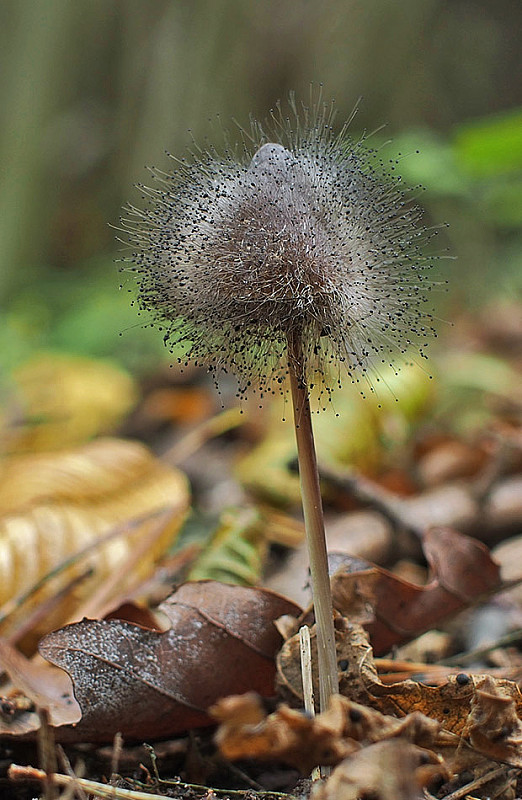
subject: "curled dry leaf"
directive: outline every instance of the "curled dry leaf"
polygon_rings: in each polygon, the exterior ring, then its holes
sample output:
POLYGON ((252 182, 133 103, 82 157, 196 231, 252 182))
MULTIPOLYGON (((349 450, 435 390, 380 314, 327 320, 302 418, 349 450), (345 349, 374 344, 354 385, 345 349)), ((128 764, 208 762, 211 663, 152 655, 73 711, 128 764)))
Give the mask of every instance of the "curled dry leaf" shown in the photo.
MULTIPOLYGON (((471 712, 469 716, 465 732, 472 746, 481 753, 494 760, 505 762, 520 769, 522 768, 522 722, 517 713, 517 704, 512 694, 508 693, 505 687, 498 683, 490 676, 484 676, 477 688, 471 704, 471 712)), ((518 710, 520 714, 520 701, 518 710)))
POLYGON ((378 798, 382 800, 418 800, 424 796, 421 790, 438 777, 447 777, 446 770, 434 754, 402 740, 390 740, 371 745, 355 753, 340 764, 324 784, 320 784, 312 790, 311 800, 358 800, 364 797, 378 798))
POLYGON ((358 750, 361 745, 389 739, 399 738, 427 747, 434 746, 441 725, 416 712, 403 719, 386 716, 377 711, 353 702, 339 695, 333 697, 329 709, 313 718, 299 711, 283 705, 274 713, 267 715, 258 697, 251 693, 244 695, 224 698, 209 710, 221 724, 216 735, 216 741, 222 754, 231 760, 241 758, 279 759, 297 768, 305 775, 318 765, 337 765, 348 756, 358 750))
MULTIPOLYGON (((115 439, 100 439, 73 450, 17 456, 6 459, 0 466, 0 604, 10 601, 9 610, 16 610, 16 598, 21 597, 50 572, 57 571, 22 608, 23 613, 59 593, 61 589, 87 570, 93 570, 92 576, 80 584, 52 614, 48 615, 39 632, 45 632, 71 618, 82 599, 90 595, 98 584, 114 572, 129 556, 139 541, 149 535, 155 540, 120 587, 121 592, 146 577, 183 522, 189 503, 188 482, 182 473, 161 463, 142 444, 115 439), (158 531, 157 515, 160 510, 171 510, 158 531), (69 560, 68 568, 58 571, 58 567, 69 560), (117 535, 108 536, 113 529, 117 535)), ((7 617, 5 608, 1 632, 8 635, 15 629, 16 613, 7 617)))
POLYGON ((267 716, 258 695, 250 693, 243 695, 234 695, 218 701, 209 711, 220 724, 215 739, 223 756, 228 759, 255 758, 263 760, 280 760, 300 770, 304 774, 308 774, 317 764, 330 765, 336 764, 357 746, 354 742, 344 742, 338 732, 318 717, 313 719, 301 711, 284 706, 267 716))
POLYGON ((40 724, 36 708, 47 708, 52 725, 71 724, 78 722, 81 716, 80 708, 74 697, 71 679, 66 673, 38 659, 30 661, 3 639, 0 639, 0 667, 8 674, 15 689, 3 699, 0 716, 0 735, 7 733, 12 736, 21 736, 37 730, 40 724), (21 696, 24 700, 23 704, 19 702, 21 696))
MULTIPOLYGON (((440 722, 444 730, 461 736, 465 734, 467 721, 472 707, 472 703, 481 687, 484 677, 480 675, 472 675, 460 673, 455 676, 450 676, 446 682, 438 686, 431 686, 408 679, 394 684, 383 685, 379 680, 367 683, 370 704, 388 713, 403 716, 416 709, 440 722)), ((522 697, 518 685, 514 682, 499 678, 491 678, 500 691, 513 699, 518 715, 522 714, 522 697)))
MULTIPOLYGON (((484 676, 461 673, 450 676, 446 682, 437 686, 426 685, 410 679, 386 685, 379 679, 367 633, 359 624, 337 620, 336 633, 340 691, 343 696, 392 716, 404 717, 416 711, 440 723, 443 730, 460 736, 465 735, 466 727, 473 704, 484 686, 484 676)), ((303 705, 302 686, 300 671, 299 638, 296 634, 285 642, 278 656, 277 662, 278 672, 277 679, 281 694, 293 705, 303 705)), ((511 698, 517 715, 522 716, 522 695, 516 682, 503 679, 487 677, 501 697, 511 698)), ((312 653, 315 646, 315 630, 311 628, 312 653)), ((317 677, 314 673, 314 691, 318 692, 317 677)))
POLYGON ((406 581, 379 566, 348 556, 332 578, 333 605, 343 614, 351 616, 355 599, 373 603, 375 619, 366 623, 375 653, 380 655, 432 628, 486 594, 501 588, 500 567, 492 558, 487 547, 477 540, 447 528, 431 528, 421 538, 425 555, 431 570, 431 577, 427 585, 421 586, 406 581))
POLYGON ((300 612, 298 608, 285 598, 268 591, 203 581, 183 585, 159 608, 170 620, 171 627, 162 633, 118 620, 84 620, 48 634, 40 644, 40 652, 48 661, 66 671, 72 679, 75 697, 81 709, 82 717, 77 726, 63 726, 56 729, 56 738, 61 741, 110 741, 119 730, 126 740, 156 739, 175 734, 193 727, 211 724, 206 708, 231 692, 254 690, 265 695, 274 694, 275 654, 282 640, 273 623, 280 614, 300 612))
MULTIPOLYGON (((354 701, 366 704, 368 700, 366 670, 373 670, 373 676, 377 680, 377 674, 373 665, 372 650, 368 640, 368 633, 358 624, 349 622, 347 619, 338 617, 335 621, 336 648, 339 671, 339 692, 354 701)), ((295 633, 285 641, 277 655, 277 682, 279 693, 290 705, 304 705, 303 696, 299 634, 295 633)), ((319 697, 319 685, 317 667, 317 643, 314 625, 311 629, 312 670, 315 697, 319 697)), ((289 620, 285 620, 285 629, 290 631, 289 620)), ((297 627, 294 620, 294 632, 297 627)))

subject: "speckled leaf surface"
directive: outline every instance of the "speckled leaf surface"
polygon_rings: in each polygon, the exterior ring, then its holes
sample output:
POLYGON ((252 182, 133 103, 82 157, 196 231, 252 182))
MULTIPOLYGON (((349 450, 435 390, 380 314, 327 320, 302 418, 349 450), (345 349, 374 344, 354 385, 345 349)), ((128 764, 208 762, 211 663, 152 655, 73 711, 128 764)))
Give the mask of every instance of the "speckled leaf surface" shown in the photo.
POLYGON ((154 739, 176 734, 184 730, 211 723, 205 710, 220 697, 253 689, 265 696, 274 694, 275 655, 282 642, 273 622, 280 615, 299 613, 299 609, 287 599, 266 590, 224 585, 216 582, 203 581, 185 584, 160 607, 172 624, 168 630, 159 632, 118 620, 85 620, 65 627, 46 636, 40 644, 40 652, 46 659, 67 672, 72 679, 75 697, 81 707, 82 718, 77 726, 62 726, 55 731, 61 741, 110 741, 118 730, 126 740, 154 739))

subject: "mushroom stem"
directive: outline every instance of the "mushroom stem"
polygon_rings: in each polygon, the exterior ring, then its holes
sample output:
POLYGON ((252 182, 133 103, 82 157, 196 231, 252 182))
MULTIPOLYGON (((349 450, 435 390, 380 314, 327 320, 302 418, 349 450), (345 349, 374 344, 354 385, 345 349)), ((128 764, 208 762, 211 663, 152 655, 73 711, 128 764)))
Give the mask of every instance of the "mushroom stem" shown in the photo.
POLYGON ((303 369, 304 360, 300 336, 297 332, 288 337, 288 359, 298 456, 302 501, 309 558, 317 640, 320 710, 324 711, 328 708, 331 696, 339 690, 331 589, 329 577, 322 502, 311 418, 308 388, 303 369))

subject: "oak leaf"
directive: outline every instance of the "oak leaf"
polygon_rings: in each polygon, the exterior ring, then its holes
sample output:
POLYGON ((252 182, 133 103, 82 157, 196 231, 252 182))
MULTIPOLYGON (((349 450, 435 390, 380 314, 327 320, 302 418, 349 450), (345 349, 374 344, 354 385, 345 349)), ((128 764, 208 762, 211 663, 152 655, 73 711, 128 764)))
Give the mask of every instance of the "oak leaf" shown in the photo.
POLYGON ((333 605, 343 614, 351 617, 355 598, 373 605, 374 619, 365 623, 375 654, 382 655, 393 647, 415 638, 466 607, 488 593, 500 589, 502 584, 499 565, 494 561, 485 545, 475 539, 448 528, 431 528, 426 531, 422 538, 423 549, 431 571, 429 582, 424 587, 411 583, 376 565, 347 556, 332 578, 333 605))
POLYGON ((274 657, 282 640, 272 621, 282 614, 299 612, 298 608, 285 598, 265 590, 202 581, 182 585, 160 608, 172 626, 163 633, 119 620, 84 620, 48 634, 40 643, 40 653, 50 662, 68 673, 72 681, 75 697, 81 709, 81 721, 75 726, 61 726, 54 732, 59 741, 110 741, 119 730, 126 740, 159 739, 194 727, 212 724, 205 710, 220 698, 234 692, 253 690, 265 695, 273 695, 275 670, 274 657))

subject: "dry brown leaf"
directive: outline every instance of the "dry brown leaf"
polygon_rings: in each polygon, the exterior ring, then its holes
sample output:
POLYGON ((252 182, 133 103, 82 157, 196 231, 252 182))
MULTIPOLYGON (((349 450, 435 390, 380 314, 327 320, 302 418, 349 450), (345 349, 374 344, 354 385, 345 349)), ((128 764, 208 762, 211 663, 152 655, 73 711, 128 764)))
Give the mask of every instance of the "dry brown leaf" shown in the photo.
POLYGON ((298 608, 285 598, 268 591, 202 581, 182 585, 160 608, 170 621, 172 627, 162 633, 118 620, 84 620, 48 634, 40 644, 40 652, 49 661, 67 672, 72 679, 75 697, 81 708, 82 718, 76 727, 64 726, 55 729, 56 738, 62 741, 110 741, 118 730, 128 740, 157 739, 194 727, 211 724, 205 710, 219 698, 235 692, 253 690, 266 695, 274 693, 275 654, 282 641, 272 621, 282 614, 299 612, 298 608))
POLYGON ((362 745, 387 739, 400 738, 429 748, 435 743, 441 725, 419 713, 410 714, 405 720, 387 716, 337 695, 332 698, 329 710, 313 718, 284 705, 270 715, 266 714, 258 697, 250 693, 245 695, 226 697, 209 710, 221 724, 215 738, 222 754, 230 760, 245 758, 277 759, 296 767, 305 775, 318 765, 336 765, 362 745))
MULTIPOLYGON (((426 685, 410 679, 394 683, 383 683, 377 673, 367 633, 359 624, 336 620, 336 641, 339 671, 340 692, 345 697, 393 716, 403 717, 417 711, 439 722, 444 731, 463 736, 474 699, 483 686, 484 676, 461 673, 449 677, 446 683, 436 686, 426 685)), ((277 679, 281 694, 292 704, 303 704, 300 668, 299 638, 297 634, 285 642, 278 656, 277 662, 278 672, 277 679)), ((522 716, 522 695, 517 684, 512 681, 499 678, 489 678, 502 696, 513 698, 517 715, 522 716)), ((311 628, 312 653, 316 645, 315 628, 311 628)), ((314 691, 318 693, 317 673, 313 669, 314 691)))
POLYGON ((477 688, 471 704, 471 710, 464 734, 476 750, 494 760, 505 762, 520 769, 522 768, 522 722, 517 714, 517 704, 513 695, 507 692, 505 688, 490 676, 484 676, 477 688))
POLYGON ((19 616, 56 594, 73 579, 92 569, 94 575, 80 583, 38 630, 45 632, 71 618, 82 599, 92 594, 98 584, 110 575, 114 575, 140 541, 151 536, 151 546, 116 590, 122 592, 148 575, 154 564, 171 542, 184 519, 189 503, 187 480, 182 473, 161 463, 142 444, 116 439, 100 439, 74 450, 12 457, 0 464, 0 603, 7 604, 2 610, 2 634, 9 635, 15 630, 19 616), (17 601, 45 576, 68 560, 73 562, 46 582, 16 616, 17 601), (158 512, 171 509, 171 513, 158 531, 158 512))
MULTIPOLYGON (((409 679, 392 684, 382 684, 378 679, 374 680, 372 671, 368 673, 369 680, 367 686, 370 704, 386 713, 402 716, 408 714, 413 710, 418 710, 427 716, 440 722, 444 730, 459 735, 463 735, 476 693, 480 690, 484 676, 461 673, 449 677, 446 683, 436 686, 429 686, 409 679)), ((522 711, 522 696, 516 683, 500 678, 491 678, 499 689, 514 700, 519 715, 522 711)))
POLYGON ((335 765, 359 746, 352 740, 348 741, 341 738, 342 725, 328 724, 324 714, 313 718, 301 711, 282 706, 275 712, 267 716, 258 695, 249 693, 222 698, 209 711, 220 724, 215 739, 223 756, 230 760, 245 758, 257 758, 263 760, 280 760, 300 770, 303 774, 307 774, 317 765, 335 765))
POLYGON ((443 620, 458 612, 482 596, 501 587, 500 567, 491 557, 486 546, 477 540, 447 528, 431 528, 422 537, 423 547, 432 575, 427 585, 421 586, 406 581, 379 566, 348 557, 332 578, 332 589, 334 605, 342 614, 352 617, 354 599, 373 603, 375 619, 365 625, 370 634, 373 649, 377 655, 385 654, 395 645, 401 644, 434 627, 443 620))
MULTIPOLYGON (((373 658, 367 632, 358 624, 350 622, 344 618, 337 618, 335 628, 337 659, 339 670, 339 692, 354 701, 368 704, 368 692, 366 687, 367 677, 362 671, 362 666, 369 664, 373 666, 373 658)), ((277 681, 279 694, 291 705, 304 705, 303 695, 299 633, 295 634, 286 639, 277 656, 277 681)), ((317 645, 315 625, 311 629, 312 671, 315 697, 319 697, 317 645)), ((289 631, 289 621, 285 620, 285 629, 289 631)), ((297 627, 294 620, 294 632, 297 627)))
POLYGON ((0 639, 0 667, 8 674, 12 684, 16 689, 8 692, 2 704, 2 710, 7 706, 9 713, 0 713, 0 734, 8 734, 12 736, 21 736, 38 730, 40 723, 36 709, 38 707, 47 709, 52 725, 73 724, 78 722, 81 716, 80 708, 74 697, 71 679, 67 674, 40 659, 30 660, 25 657, 3 639, 0 639), (25 699, 31 700, 31 704, 20 704, 18 700, 20 692, 25 699), (9 703, 13 704, 11 709, 9 703))
POLYGON ((19 367, 13 376, 17 392, 2 416, 4 452, 14 453, 54 450, 79 444, 97 435, 111 432, 119 421, 130 411, 137 398, 136 387, 131 377, 120 368, 108 362, 63 354, 40 355, 19 367))
POLYGON ((446 776, 446 770, 434 754, 407 742, 390 740, 377 743, 363 749, 341 763, 324 784, 320 784, 312 790, 311 800, 360 800, 360 798, 376 798, 383 800, 418 800, 423 797, 422 789, 439 776, 446 776))

